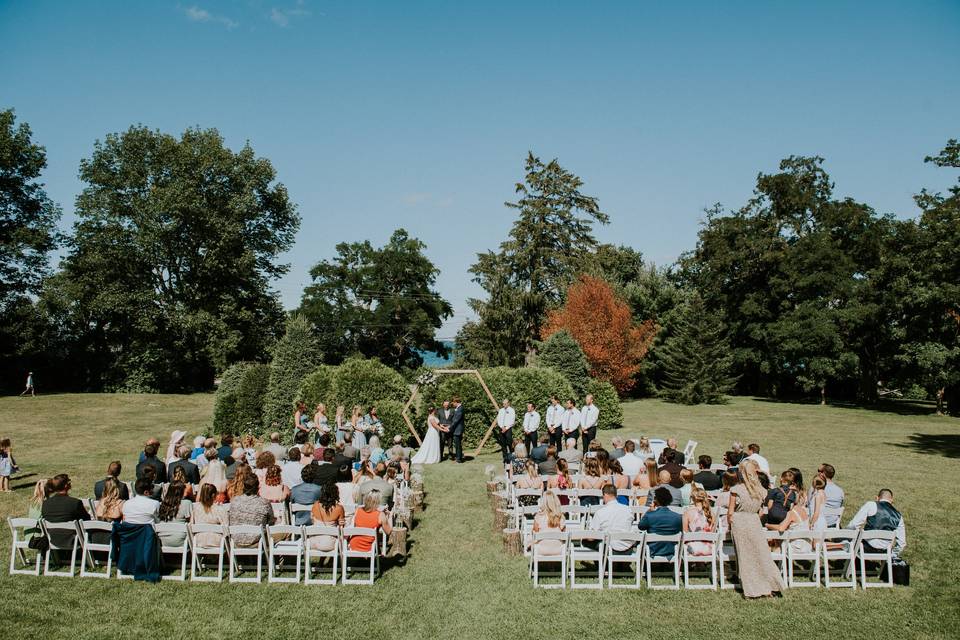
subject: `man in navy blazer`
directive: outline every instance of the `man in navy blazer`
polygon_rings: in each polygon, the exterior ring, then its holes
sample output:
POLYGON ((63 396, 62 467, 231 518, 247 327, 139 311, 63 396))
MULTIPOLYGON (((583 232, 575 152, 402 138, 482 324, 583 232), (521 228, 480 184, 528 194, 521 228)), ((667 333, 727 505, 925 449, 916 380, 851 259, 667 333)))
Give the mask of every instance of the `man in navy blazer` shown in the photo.
POLYGON ((464 408, 459 397, 454 397, 453 402, 454 408, 453 413, 449 427, 449 432, 452 436, 455 452, 456 463, 464 463, 463 455, 462 442, 465 429, 465 425, 464 408))
MULTIPOLYGON (((672 501, 672 496, 667 488, 660 486, 654 490, 654 500, 655 508, 649 511, 643 515, 638 525, 640 530, 659 535, 674 535, 682 531, 682 516, 668 508, 672 501)), ((649 544, 649 553, 653 556, 672 558, 676 550, 676 544, 672 542, 654 542, 649 544)))

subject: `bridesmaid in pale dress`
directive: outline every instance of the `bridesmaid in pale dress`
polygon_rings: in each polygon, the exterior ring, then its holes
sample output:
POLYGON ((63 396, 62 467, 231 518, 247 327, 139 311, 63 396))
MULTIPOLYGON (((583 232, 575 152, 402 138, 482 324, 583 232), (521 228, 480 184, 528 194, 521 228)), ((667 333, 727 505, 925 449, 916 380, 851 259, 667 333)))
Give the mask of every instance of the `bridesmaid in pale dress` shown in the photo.
POLYGON ((759 518, 759 512, 763 505, 767 492, 760 484, 757 465, 753 460, 745 459, 738 464, 742 482, 731 489, 728 505, 728 525, 736 548, 738 572, 744 597, 753 598, 781 596, 784 588, 780 572, 771 555, 765 530, 759 518))
MULTIPOLYGON (((706 532, 711 533, 717 530, 715 518, 706 491, 696 485, 692 490, 690 496, 691 504, 684 510, 682 524, 684 533, 699 532, 706 532)), ((712 556, 714 544, 708 542, 694 541, 687 544, 687 551, 690 555, 699 556, 712 556)))

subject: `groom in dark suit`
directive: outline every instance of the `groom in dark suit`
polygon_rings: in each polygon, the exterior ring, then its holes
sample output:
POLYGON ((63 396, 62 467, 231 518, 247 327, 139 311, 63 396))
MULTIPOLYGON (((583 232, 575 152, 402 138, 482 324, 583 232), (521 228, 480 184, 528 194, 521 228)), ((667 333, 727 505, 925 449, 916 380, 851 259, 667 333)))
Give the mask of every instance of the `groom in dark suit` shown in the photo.
POLYGON ((462 440, 465 428, 464 409, 460 398, 455 396, 453 399, 453 411, 450 426, 450 433, 452 435, 455 451, 455 456, 457 463, 463 463, 462 440))
POLYGON ((441 458, 443 458, 443 451, 445 447, 448 451, 448 458, 454 459, 454 449, 453 434, 450 429, 452 422, 454 411, 448 400, 444 400, 441 408, 438 414, 438 419, 441 426, 448 429, 442 433, 443 442, 441 444, 441 458))

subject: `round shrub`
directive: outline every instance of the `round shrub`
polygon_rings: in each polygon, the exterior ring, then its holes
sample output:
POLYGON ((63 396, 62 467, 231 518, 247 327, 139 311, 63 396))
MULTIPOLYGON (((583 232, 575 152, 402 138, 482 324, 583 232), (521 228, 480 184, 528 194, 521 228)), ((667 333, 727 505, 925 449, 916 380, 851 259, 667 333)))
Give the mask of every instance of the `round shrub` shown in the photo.
POLYGON ((600 411, 598 423, 598 429, 609 429, 622 427, 623 415, 619 397, 613 385, 608 382, 594 379, 590 379, 587 384, 587 393, 594 395, 594 403, 600 411))
POLYGON ((250 363, 242 362, 229 366, 221 377, 221 380, 216 392, 213 416, 213 429, 217 434, 232 433, 237 433, 237 427, 239 420, 237 409, 238 392, 245 373, 254 365, 250 363))
POLYGON ((323 403, 327 405, 328 415, 332 420, 335 410, 335 406, 330 408, 329 404, 336 401, 333 397, 335 367, 322 365, 304 378, 297 392, 295 402, 304 401, 311 412, 318 403, 323 403))
POLYGON ((375 359, 351 358, 336 367, 332 376, 332 392, 329 404, 345 404, 348 415, 353 405, 360 405, 366 410, 370 405, 389 400, 404 402, 410 397, 410 387, 399 373, 375 359))
MULTIPOLYGON (((394 436, 399 434, 405 444, 411 434, 402 416, 402 410, 405 403, 396 400, 388 399, 372 403, 377 407, 378 414, 383 424, 384 432, 380 439, 382 448, 387 449, 392 445, 394 436)), ((410 416, 415 428, 419 426, 417 417, 411 409, 410 416)), ((419 437, 423 438, 422 431, 419 437)))

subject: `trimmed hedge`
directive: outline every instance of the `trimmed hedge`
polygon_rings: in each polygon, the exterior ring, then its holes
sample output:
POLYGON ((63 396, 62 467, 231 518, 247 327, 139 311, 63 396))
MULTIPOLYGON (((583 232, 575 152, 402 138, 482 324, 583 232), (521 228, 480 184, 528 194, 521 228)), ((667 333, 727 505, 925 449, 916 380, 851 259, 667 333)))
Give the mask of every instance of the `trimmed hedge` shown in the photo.
POLYGON ((240 420, 237 409, 238 393, 244 375, 253 365, 247 362, 240 362, 228 367, 221 377, 220 383, 217 389, 213 417, 213 432, 220 434, 237 432, 236 427, 240 420))
POLYGON ((339 404, 345 405, 348 416, 353 405, 361 405, 365 412, 370 405, 389 400, 404 402, 410 397, 410 387, 399 373, 375 359, 351 358, 334 368, 332 376, 332 386, 328 406, 339 404))
MULTIPOLYGON (((517 424, 514 434, 520 434, 520 426, 527 401, 533 401, 543 419, 551 394, 563 399, 575 396, 573 388, 563 375, 552 369, 537 367, 515 368, 498 367, 479 370, 499 405, 504 398, 509 399, 517 412, 517 424)), ((496 416, 496 412, 476 378, 471 375, 441 376, 437 384, 421 389, 424 416, 429 406, 439 406, 442 399, 459 396, 464 403, 466 422, 464 437, 464 447, 469 450, 475 447, 496 416)), ((491 437, 486 444, 493 449, 496 444, 491 437)), ((420 432, 424 425, 414 423, 420 432)))
POLYGON ((332 421, 336 407, 330 406, 333 395, 334 378, 335 368, 325 365, 321 365, 303 379, 295 398, 295 402, 304 401, 311 413, 319 402, 327 405, 328 417, 332 421))
MULTIPOLYGON (((405 403, 391 399, 387 399, 372 403, 377 407, 379 416, 383 424, 384 432, 380 439, 382 448, 388 449, 392 446, 394 436, 400 434, 405 445, 411 434, 402 416, 402 410, 405 403)), ((411 409, 410 414, 411 420, 416 428, 418 419, 411 409)))
POLYGON ((623 421, 623 414, 620 400, 615 388, 609 382, 595 379, 590 379, 587 384, 587 393, 594 395, 594 403, 600 411, 598 423, 598 429, 609 429, 622 427, 623 421))

